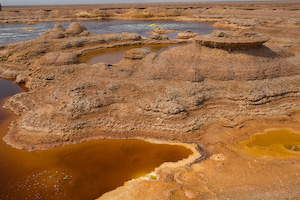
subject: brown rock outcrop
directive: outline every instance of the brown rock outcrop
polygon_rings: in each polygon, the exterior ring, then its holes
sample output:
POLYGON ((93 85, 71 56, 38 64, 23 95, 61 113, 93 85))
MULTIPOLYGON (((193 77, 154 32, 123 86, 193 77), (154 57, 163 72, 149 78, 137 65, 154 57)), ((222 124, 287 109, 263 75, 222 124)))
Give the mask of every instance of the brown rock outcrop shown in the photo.
POLYGON ((149 38, 155 40, 168 40, 168 37, 166 35, 162 34, 152 33, 149 38))
POLYGON ((43 65, 49 66, 54 65, 54 66, 69 65, 79 63, 78 59, 77 58, 74 54, 65 52, 51 52, 46 54, 43 59, 43 65))
POLYGON ((177 38, 180 39, 189 39, 197 36, 198 34, 193 32, 189 30, 183 32, 181 32, 177 34, 177 38))
POLYGON ((242 49, 249 49, 254 48, 261 45, 269 40, 270 40, 270 38, 263 35, 264 34, 259 34, 255 33, 238 31, 239 32, 219 31, 215 31, 211 34, 198 36, 194 38, 197 44, 214 48, 220 48, 229 50, 242 49))
POLYGON ((53 29, 50 30, 46 32, 40 36, 39 37, 40 39, 49 40, 54 39, 58 39, 65 38, 65 32, 66 30, 59 24, 55 24, 53 29))
POLYGON ((94 16, 90 13, 85 11, 80 11, 82 12, 76 13, 77 18, 78 17, 85 18, 91 18, 94 16))
POLYGON ((39 36, 39 38, 47 40, 52 39, 58 39, 65 38, 65 34, 63 32, 57 31, 49 31, 43 34, 44 35, 39 36))
POLYGON ((157 27, 159 28, 157 28, 152 31, 151 32, 151 33, 164 34, 173 33, 177 31, 173 30, 167 30, 157 27))
POLYGON ((50 31, 55 32, 65 32, 66 30, 59 24, 55 24, 53 29, 50 31))
POLYGON ((82 32, 87 31, 86 27, 85 27, 79 22, 74 22, 70 24, 66 30, 67 34, 71 35, 72 36, 77 36, 81 34, 82 32))
POLYGON ((133 48, 133 49, 126 51, 124 55, 122 56, 125 58, 134 60, 138 60, 142 59, 148 55, 149 54, 151 53, 147 50, 142 48, 133 48))
POLYGON ((0 67, 0 77, 3 78, 12 79, 16 79, 17 76, 24 73, 25 70, 26 72, 27 66, 23 65, 6 64, 2 64, 1 62, 0 67))
POLYGON ((196 82, 200 82, 209 79, 222 81, 235 80, 244 81, 270 79, 285 76, 291 76, 299 74, 299 68, 286 61, 277 54, 268 48, 263 46, 250 50, 241 50, 232 52, 220 49, 212 49, 208 47, 198 47, 194 44, 183 47, 172 49, 157 56, 149 55, 144 60, 143 67, 143 71, 137 72, 136 76, 141 77, 145 75, 144 79, 175 80, 180 80, 196 82))

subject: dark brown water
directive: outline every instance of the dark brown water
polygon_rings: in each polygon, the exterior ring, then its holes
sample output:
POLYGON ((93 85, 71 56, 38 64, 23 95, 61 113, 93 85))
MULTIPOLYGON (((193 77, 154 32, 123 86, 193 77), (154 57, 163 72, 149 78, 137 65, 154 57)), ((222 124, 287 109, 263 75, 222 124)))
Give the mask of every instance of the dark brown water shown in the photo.
POLYGON ((78 57, 78 60, 83 63, 91 64, 102 63, 114 64, 117 63, 123 59, 123 56, 125 52, 131 49, 136 48, 142 48, 146 49, 151 52, 153 52, 159 54, 172 48, 187 45, 185 44, 155 44, 151 45, 136 45, 120 47, 113 48, 107 49, 103 49, 89 52, 82 56, 78 57))
POLYGON ((25 90, 24 87, 20 87, 16 84, 13 82, 8 80, 0 79, 0 102, 2 102, 4 98, 10 97, 11 96, 17 93, 23 92, 25 90))
MULTIPOLYGON (((191 151, 181 146, 156 144, 135 140, 98 140, 75 145, 66 146, 45 151, 39 151, 29 152, 25 150, 18 150, 12 148, 1 141, 0 144, 0 199, 18 200, 21 199, 41 199, 45 200, 52 199, 74 200, 79 199, 89 200, 99 197, 104 193, 124 184, 125 181, 143 176, 153 170, 164 162, 171 161, 177 161, 187 157, 191 154, 191 151)), ((5 80, 0 80, 1 99, 22 91, 17 85, 5 80)), ((9 123, 12 118, 17 118, 10 112, 5 110, 0 107, 0 134, 1 138, 6 134, 9 123)))

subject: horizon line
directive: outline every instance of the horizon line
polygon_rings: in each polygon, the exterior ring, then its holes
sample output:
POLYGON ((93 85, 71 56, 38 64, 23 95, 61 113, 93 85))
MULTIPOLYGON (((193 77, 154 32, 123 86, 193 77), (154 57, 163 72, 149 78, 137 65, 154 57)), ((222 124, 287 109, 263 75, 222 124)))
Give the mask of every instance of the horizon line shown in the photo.
POLYGON ((282 0, 228 0, 224 1, 220 0, 205 0, 201 1, 197 0, 198 1, 174 1, 170 2, 166 1, 156 2, 158 1, 150 2, 131 2, 117 3, 119 2, 113 3, 74 3, 70 4, 66 3, 67 4, 61 3, 47 4, 15 4, 3 5, 0 1, 0 5, 2 5, 2 7, 25 6, 23 7, 32 6, 73 6, 80 5, 78 6, 87 5, 107 5, 126 4, 160 4, 169 3, 167 4, 178 3, 186 4, 189 3, 223 3, 246 2, 244 3, 249 2, 294 2, 299 0, 286 0, 288 1, 282 0))

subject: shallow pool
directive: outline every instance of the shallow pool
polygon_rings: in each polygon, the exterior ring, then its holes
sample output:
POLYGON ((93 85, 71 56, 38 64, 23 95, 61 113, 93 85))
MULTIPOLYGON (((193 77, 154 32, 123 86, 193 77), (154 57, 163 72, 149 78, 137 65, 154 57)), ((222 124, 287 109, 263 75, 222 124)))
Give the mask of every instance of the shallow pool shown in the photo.
POLYGON ((261 157, 283 157, 296 156, 300 156, 300 135, 297 131, 287 130, 268 130, 268 131, 258 134, 252 135, 250 140, 243 142, 243 147, 246 151, 252 153, 250 154, 255 155, 261 157))
MULTIPOLYGON (((192 153, 191 150, 181 146, 172 145, 154 144, 137 140, 102 140, 86 142, 79 144, 56 148, 50 150, 29 152, 25 150, 18 150, 10 147, 0 140, 0 199, 29 199, 41 199, 45 200, 52 199, 76 200, 83 199, 87 200, 99 197, 104 193, 124 184, 127 180, 140 177, 150 172, 163 163, 168 161, 173 162, 186 158, 192 153)), ((10 81, 0 79, 1 100, 23 90, 17 85, 10 81)), ((0 136, 1 138, 6 134, 10 120, 17 117, 9 111, 4 110, 1 105, 0 112, 0 136)))
POLYGON ((79 56, 78 59, 80 62, 89 64, 104 63, 113 64, 117 63, 123 59, 123 56, 125 52, 131 49, 136 48, 143 48, 148 50, 149 52, 159 54, 172 48, 187 45, 185 44, 154 44, 152 45, 135 45, 119 47, 104 49, 97 50, 93 51, 87 53, 82 56, 79 56))

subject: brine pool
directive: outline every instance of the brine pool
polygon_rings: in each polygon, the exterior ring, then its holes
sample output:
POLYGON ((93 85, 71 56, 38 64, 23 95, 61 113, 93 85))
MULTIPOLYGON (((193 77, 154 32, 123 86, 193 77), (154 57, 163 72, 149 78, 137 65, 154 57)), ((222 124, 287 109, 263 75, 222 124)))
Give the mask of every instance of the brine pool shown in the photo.
POLYGON ((78 57, 78 60, 82 63, 93 64, 102 63, 115 64, 122 60, 123 58, 124 53, 129 50, 135 48, 142 48, 148 50, 149 52, 159 54, 172 48, 187 45, 185 44, 151 44, 153 45, 147 44, 149 45, 134 45, 117 47, 105 49, 96 50, 88 52, 83 55, 78 57))
POLYGON ((300 157, 300 136, 299 131, 295 130, 283 129, 279 129, 277 130, 267 130, 261 133, 254 134, 250 138, 250 140, 242 142, 242 148, 252 155, 252 156, 264 158, 283 158, 300 157))
MULTIPOLYGON (((175 162, 188 157, 193 152, 183 146, 160 144, 154 144, 138 140, 101 140, 85 142, 80 144, 66 146, 43 151, 39 151, 29 152, 25 150, 18 150, 6 145, 1 139, 0 143, 0 199, 6 200, 33 199, 41 199, 46 200, 55 199, 74 200, 78 199, 83 200, 96 199, 106 192, 110 191, 124 184, 126 181, 146 175, 165 162, 175 162)), ((2 103, 4 99, 12 95, 24 91, 19 86, 11 81, 0 79, 0 100, 1 104, 0 113, 0 137, 2 138, 7 132, 10 120, 18 118, 10 112, 2 108, 2 103)))

